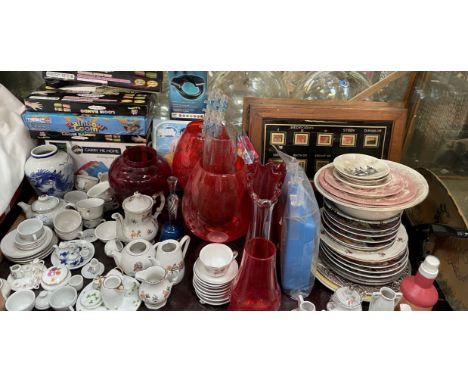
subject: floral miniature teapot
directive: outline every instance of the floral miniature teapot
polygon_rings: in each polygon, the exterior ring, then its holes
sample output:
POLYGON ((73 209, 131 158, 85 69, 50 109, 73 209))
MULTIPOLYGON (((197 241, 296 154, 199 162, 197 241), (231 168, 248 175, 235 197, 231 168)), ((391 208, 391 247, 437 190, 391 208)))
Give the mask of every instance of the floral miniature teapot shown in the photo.
POLYGON ((179 271, 177 278, 174 280, 174 284, 177 284, 182 281, 184 275, 185 269, 185 265, 184 260, 190 241, 190 236, 186 235, 179 241, 170 239, 155 244, 154 247, 156 251, 156 259, 159 264, 169 272, 177 270, 179 271))
POLYGON ((125 214, 125 218, 119 213, 112 214, 112 218, 116 220, 117 224, 117 239, 125 242, 129 242, 135 239, 143 239, 151 241, 155 238, 158 230, 158 225, 157 218, 164 206, 165 202, 164 194, 161 192, 152 197, 136 192, 133 195, 125 199, 122 204, 125 214), (152 215, 152 209, 156 199, 160 196, 161 202, 155 213, 152 215))
POLYGON ((148 268, 135 274, 135 278, 139 281, 141 281, 139 292, 140 299, 144 302, 147 308, 154 310, 162 308, 166 303, 171 291, 173 285, 178 276, 178 271, 169 272, 159 265, 156 265, 148 268))
POLYGON ((114 259, 117 266, 126 274, 133 277, 135 273, 144 270, 149 267, 156 264, 156 256, 155 245, 152 245, 149 241, 142 239, 136 239, 127 244, 122 251, 112 250, 111 255, 114 259))
POLYGON ((43 223, 53 229, 53 220, 55 216, 66 208, 72 206, 71 204, 67 203, 62 199, 60 199, 54 196, 46 195, 40 195, 37 200, 30 205, 23 202, 19 202, 18 205, 24 212, 27 218, 36 218, 42 221, 43 223))

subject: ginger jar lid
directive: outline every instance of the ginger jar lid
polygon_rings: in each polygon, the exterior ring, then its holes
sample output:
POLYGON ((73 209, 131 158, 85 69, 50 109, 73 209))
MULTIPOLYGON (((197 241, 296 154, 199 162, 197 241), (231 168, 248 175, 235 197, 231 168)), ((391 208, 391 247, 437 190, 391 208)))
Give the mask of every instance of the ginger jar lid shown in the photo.
POLYGON ((125 199, 122 205, 124 210, 128 211, 132 213, 140 213, 145 211, 149 209, 153 206, 153 200, 150 196, 142 194, 136 191, 133 195, 125 199))
POLYGON ((32 210, 35 212, 46 212, 52 210, 58 206, 60 201, 57 197, 48 195, 40 195, 37 200, 32 203, 32 210))

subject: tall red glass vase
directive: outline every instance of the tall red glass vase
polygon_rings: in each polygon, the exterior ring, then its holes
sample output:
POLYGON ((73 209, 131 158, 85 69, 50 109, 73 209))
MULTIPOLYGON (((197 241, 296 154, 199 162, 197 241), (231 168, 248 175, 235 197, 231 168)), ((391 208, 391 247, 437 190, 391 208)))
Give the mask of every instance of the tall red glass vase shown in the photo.
POLYGON ((236 143, 230 136, 226 127, 222 126, 206 134, 203 145, 203 155, 193 170, 187 183, 182 202, 182 212, 187 227, 197 236, 207 241, 223 243, 238 239, 246 234, 249 223, 251 207, 246 185, 246 178, 248 170, 242 159, 237 156, 236 143))
POLYGON ((174 176, 178 177, 178 183, 184 190, 185 188, 189 177, 202 156, 203 144, 203 138, 202 134, 203 120, 197 120, 189 123, 186 127, 177 145, 174 155, 172 166, 174 176))
POLYGON ((247 176, 248 188, 253 208, 251 222, 244 249, 239 272, 232 286, 229 310, 278 310, 281 302, 281 292, 276 273, 276 246, 270 239, 271 227, 274 207, 280 194, 285 175, 285 167, 283 163, 279 165, 270 162, 266 165, 254 163, 252 170, 247 176))

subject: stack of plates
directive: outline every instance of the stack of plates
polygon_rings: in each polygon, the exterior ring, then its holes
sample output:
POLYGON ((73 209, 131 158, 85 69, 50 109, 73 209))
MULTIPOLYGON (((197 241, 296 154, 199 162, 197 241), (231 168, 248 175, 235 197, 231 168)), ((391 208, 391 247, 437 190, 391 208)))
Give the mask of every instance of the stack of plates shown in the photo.
POLYGON ((197 259, 194 265, 194 271, 193 284, 196 293, 201 303, 212 305, 223 305, 229 303, 231 291, 231 285, 238 272, 238 263, 234 260, 232 262, 225 275, 218 277, 214 277, 207 274, 200 265, 200 259, 197 259))
POLYGON ((31 242, 24 242, 18 237, 16 229, 8 233, 2 240, 0 244, 0 249, 8 260, 15 263, 22 264, 28 263, 35 259, 43 259, 48 256, 53 252, 54 248, 58 241, 53 231, 48 227, 44 225, 44 233, 37 241, 31 242))
POLYGON ((332 201, 344 212, 349 216, 369 220, 378 220, 391 218, 400 214, 404 209, 412 207, 423 201, 428 193, 428 186, 424 177, 414 170, 404 165, 359 154, 346 154, 336 158, 333 163, 323 167, 315 174, 314 183, 319 192, 327 199, 332 201))
POLYGON ((405 229, 401 222, 402 211, 419 203, 428 195, 428 185, 424 178, 417 172, 403 165, 360 154, 346 154, 336 158, 333 163, 318 170, 314 179, 315 185, 324 198, 324 205, 321 216, 322 224, 319 261, 317 271, 319 280, 325 280, 324 285, 333 288, 348 284, 355 285, 367 294, 372 293, 372 289, 385 285, 398 290, 400 280, 408 273, 409 266, 408 255, 408 237, 405 229))

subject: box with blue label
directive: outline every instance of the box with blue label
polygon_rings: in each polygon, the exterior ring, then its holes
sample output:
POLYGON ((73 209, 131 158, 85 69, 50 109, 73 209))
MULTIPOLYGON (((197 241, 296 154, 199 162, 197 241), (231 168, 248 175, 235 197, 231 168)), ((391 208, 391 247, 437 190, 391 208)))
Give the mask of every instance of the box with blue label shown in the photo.
POLYGON ((170 115, 171 119, 181 119, 190 120, 201 119, 204 117, 205 105, 207 97, 208 89, 207 83, 208 79, 208 72, 204 71, 170 71, 168 74, 169 90, 169 97, 170 115))
POLYGON ((88 116, 69 113, 42 113, 25 111, 22 116, 24 122, 26 126, 30 131, 32 137, 36 139, 40 132, 56 132, 66 134, 86 134, 107 135, 111 134, 118 135, 126 135, 130 136, 137 135, 146 136, 147 130, 152 119, 141 116, 88 116))
POLYGON ((160 155, 172 166, 173 157, 178 141, 189 121, 158 120, 154 120, 153 125, 153 147, 157 152, 160 155))

